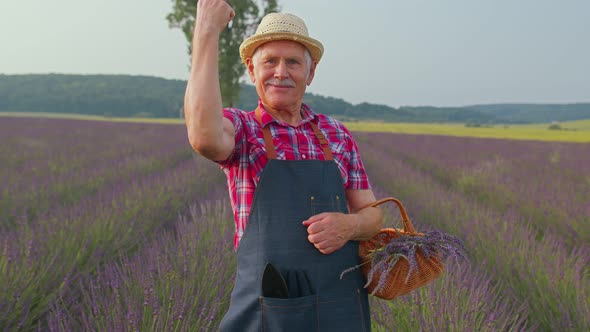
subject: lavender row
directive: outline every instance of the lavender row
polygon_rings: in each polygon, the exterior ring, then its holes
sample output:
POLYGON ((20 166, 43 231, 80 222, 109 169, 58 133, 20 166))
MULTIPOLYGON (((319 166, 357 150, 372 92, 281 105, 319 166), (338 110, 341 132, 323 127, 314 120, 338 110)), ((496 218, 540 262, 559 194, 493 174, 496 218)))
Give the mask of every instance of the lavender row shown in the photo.
POLYGON ((149 152, 157 152, 160 146, 176 149, 183 143, 187 143, 184 127, 180 125, 168 125, 133 123, 122 123, 65 119, 21 118, 15 118, 5 117, 0 122, 2 136, 0 147, 4 161, 0 166, 0 171, 2 183, 9 177, 16 181, 22 177, 36 181, 42 180, 47 174, 59 174, 69 172, 73 169, 95 168, 96 164, 112 162, 114 160, 138 155, 149 156, 149 152), (14 179, 10 172, 20 175, 14 179), (151 143, 146 145, 146 139, 151 143))
POLYGON ((419 135, 362 134, 361 138, 380 148, 383 154, 393 155, 430 174, 441 183, 453 189, 475 198, 480 202, 499 210, 518 210, 523 217, 536 221, 533 225, 541 238, 546 233, 559 233, 570 247, 581 241, 590 244, 590 162, 590 145, 575 143, 535 142, 419 135))
MULTIPOLYGON (((379 196, 396 196, 405 202, 411 217, 418 230, 440 229, 459 236, 472 251, 472 265, 477 268, 484 267, 488 277, 502 289, 503 298, 490 293, 486 301, 501 308, 506 298, 515 297, 529 314, 523 324, 531 330, 538 323, 541 330, 567 330, 576 329, 585 330, 590 328, 589 313, 590 284, 588 280, 588 266, 590 262, 590 249, 587 244, 581 243, 571 249, 559 235, 550 233, 539 239, 530 219, 521 215, 519 209, 508 209, 496 210, 474 198, 441 183, 437 176, 414 167, 413 163, 408 164, 396 154, 390 154, 378 144, 366 144, 368 140, 361 140, 361 146, 366 164, 375 184, 382 190, 377 190, 379 196)), ((452 320, 454 307, 444 307, 436 315, 452 320)), ((462 328, 469 330, 485 329, 479 320, 472 320, 462 328)), ((472 271, 466 277, 476 279, 481 278, 481 272, 472 271)), ((397 144, 399 137, 391 137, 390 145, 397 144)), ((464 296, 457 292, 454 297, 464 296)), ((429 158, 429 154, 425 152, 424 158, 429 158)), ((506 306, 505 311, 513 310, 506 306)), ((473 295, 478 289, 472 289, 473 295)), ((434 144, 433 149, 439 148, 434 144)))
POLYGON ((0 169, 0 177, 3 189, 0 195, 0 218, 4 221, 2 227, 8 227, 17 220, 34 221, 39 216, 58 206, 74 204, 83 197, 92 194, 114 183, 132 181, 144 174, 161 171, 191 157, 191 151, 186 142, 183 126, 162 126, 66 120, 32 119, 16 119, 8 118, 12 123, 2 122, 2 127, 10 124, 14 127, 19 127, 24 131, 20 135, 12 136, 0 143, 0 149, 5 150, 6 162, 0 169), (10 164, 20 159, 25 158, 19 167, 10 164), (31 147, 26 147, 32 142, 39 143, 31 147))
POLYGON ((94 276, 84 275, 77 286, 81 294, 79 302, 71 303, 71 299, 61 299, 52 304, 51 314, 47 317, 50 331, 194 331, 215 330, 227 307, 235 270, 235 257, 232 249, 233 241, 233 227, 232 216, 227 199, 215 199, 214 195, 207 195, 208 199, 192 206, 190 216, 180 218, 176 224, 176 230, 161 233, 139 252, 132 256, 122 256, 116 261, 104 267, 94 276))
POLYGON ((456 265, 452 263, 447 265, 443 277, 405 296, 398 298, 393 301, 383 301, 372 298, 371 304, 373 313, 374 331, 383 332, 394 330, 405 331, 478 331, 533 331, 538 329, 538 323, 527 321, 528 313, 526 305, 519 303, 517 297, 504 290, 501 285, 484 269, 476 267, 472 269, 469 265, 456 265))
POLYGON ((0 240, 3 250, 0 260, 0 277, 3 281, 0 285, 0 326, 2 330, 26 330, 36 327, 46 314, 52 301, 72 287, 76 287, 80 276, 94 273, 97 267, 110 261, 119 254, 130 253, 142 247, 144 240, 158 235, 164 229, 174 229, 178 213, 184 210, 195 196, 204 195, 219 188, 222 176, 210 176, 217 167, 200 159, 189 159, 176 167, 161 174, 145 176, 128 184, 115 185, 97 197, 91 197, 74 206, 66 206, 34 225, 24 225, 17 230, 0 233, 0 240))

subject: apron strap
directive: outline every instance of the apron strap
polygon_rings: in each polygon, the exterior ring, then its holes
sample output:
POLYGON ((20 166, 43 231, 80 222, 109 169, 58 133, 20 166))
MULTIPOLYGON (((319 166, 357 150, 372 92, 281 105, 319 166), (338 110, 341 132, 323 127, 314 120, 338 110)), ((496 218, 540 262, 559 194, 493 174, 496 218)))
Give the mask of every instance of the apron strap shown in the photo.
POLYGON ((310 122, 311 125, 314 131, 316 136, 319 141, 323 151, 326 160, 333 160, 333 156, 331 151, 329 142, 314 122, 310 122))
POLYGON ((269 160, 272 159, 276 159, 276 152, 274 144, 272 140, 272 137, 269 126, 265 127, 262 124, 261 111, 259 107, 257 107, 255 113, 256 111, 256 118, 262 129, 263 134, 267 153, 267 157, 269 160))
MULTIPOLYGON (((262 120, 261 111, 259 107, 255 110, 256 118, 262 129, 263 134, 267 153, 267 159, 276 159, 276 149, 272 140, 272 135, 268 126, 264 127, 262 124, 262 120)), ((315 135, 319 142, 323 152, 326 160, 333 160, 333 156, 331 151, 329 142, 320 130, 318 126, 313 122, 309 122, 312 127, 315 135)))

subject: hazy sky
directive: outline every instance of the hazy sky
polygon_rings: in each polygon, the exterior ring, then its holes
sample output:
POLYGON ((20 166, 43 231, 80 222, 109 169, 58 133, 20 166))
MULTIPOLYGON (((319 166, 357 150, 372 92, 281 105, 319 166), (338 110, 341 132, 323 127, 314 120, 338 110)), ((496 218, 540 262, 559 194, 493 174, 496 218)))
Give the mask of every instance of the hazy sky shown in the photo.
MULTIPOLYGON (((305 19, 312 36, 324 44, 325 52, 309 92, 340 98, 353 103, 367 102, 386 104, 391 106, 414 105, 453 106, 484 103, 517 102, 553 103, 590 101, 590 0, 366 0, 362 1, 338 0, 281 0, 283 11, 293 13, 305 19)), ((181 31, 169 28, 165 16, 172 8, 172 0, 0 0, 0 74, 42 73, 113 74, 147 75, 186 80, 188 75, 187 44, 181 31)))

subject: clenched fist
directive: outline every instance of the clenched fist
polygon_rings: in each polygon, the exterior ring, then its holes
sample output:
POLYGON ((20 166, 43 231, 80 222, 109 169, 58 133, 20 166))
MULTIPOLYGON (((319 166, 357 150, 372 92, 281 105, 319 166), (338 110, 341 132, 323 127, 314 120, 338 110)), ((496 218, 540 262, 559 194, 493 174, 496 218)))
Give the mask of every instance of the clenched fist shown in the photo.
POLYGON ((233 18, 235 13, 232 7, 224 0, 199 0, 197 4, 196 21, 196 27, 200 32, 221 33, 233 18))

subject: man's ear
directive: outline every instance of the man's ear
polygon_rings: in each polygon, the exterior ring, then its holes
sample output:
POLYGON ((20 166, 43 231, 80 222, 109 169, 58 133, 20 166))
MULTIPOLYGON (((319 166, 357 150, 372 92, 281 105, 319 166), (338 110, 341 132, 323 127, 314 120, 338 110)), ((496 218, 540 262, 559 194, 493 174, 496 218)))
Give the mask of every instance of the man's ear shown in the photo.
POLYGON ((248 73, 249 77, 250 75, 251 82, 255 84, 256 83, 254 73, 254 67, 252 58, 247 58, 246 61, 246 65, 248 73))
POLYGON ((315 70, 317 65, 317 61, 313 61, 311 65, 311 66, 308 77, 306 82, 307 86, 309 86, 313 80, 315 74, 315 70))

